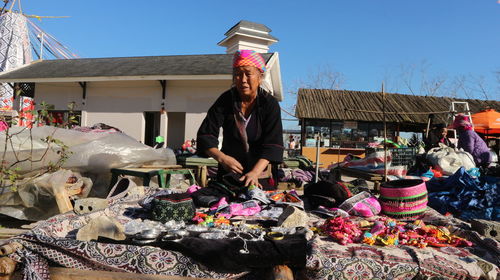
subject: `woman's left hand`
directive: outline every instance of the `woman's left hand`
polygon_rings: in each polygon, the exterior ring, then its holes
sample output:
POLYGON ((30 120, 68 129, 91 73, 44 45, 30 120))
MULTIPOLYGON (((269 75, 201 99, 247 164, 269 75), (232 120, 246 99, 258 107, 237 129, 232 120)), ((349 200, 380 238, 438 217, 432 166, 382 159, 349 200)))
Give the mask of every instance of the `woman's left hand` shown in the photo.
POLYGON ((253 171, 250 171, 240 178, 240 181, 244 181, 245 183, 245 187, 250 187, 248 186, 254 185, 258 187, 262 187, 261 186, 258 181, 259 175, 259 174, 253 171))

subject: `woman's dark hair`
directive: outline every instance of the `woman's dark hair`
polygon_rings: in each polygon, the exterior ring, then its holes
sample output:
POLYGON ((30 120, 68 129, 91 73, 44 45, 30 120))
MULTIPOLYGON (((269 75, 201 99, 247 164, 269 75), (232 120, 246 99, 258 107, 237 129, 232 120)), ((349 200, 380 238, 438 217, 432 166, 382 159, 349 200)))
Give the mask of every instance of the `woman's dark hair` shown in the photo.
POLYGON ((438 130, 440 130, 447 127, 446 126, 444 123, 437 123, 439 124, 435 124, 433 127, 433 129, 438 130))

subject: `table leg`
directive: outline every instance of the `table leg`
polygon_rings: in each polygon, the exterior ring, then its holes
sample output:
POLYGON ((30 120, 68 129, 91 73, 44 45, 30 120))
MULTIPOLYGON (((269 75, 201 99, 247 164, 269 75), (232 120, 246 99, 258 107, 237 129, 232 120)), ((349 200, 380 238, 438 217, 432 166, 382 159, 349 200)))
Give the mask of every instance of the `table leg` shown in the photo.
POLYGON ((201 166, 200 174, 199 177, 200 177, 199 180, 201 187, 206 187, 207 185, 207 166, 203 165, 205 166, 201 166))
POLYGON ((145 186, 149 186, 151 178, 149 174, 145 174, 143 178, 143 185, 145 186))
POLYGON ((112 187, 117 183, 118 179, 118 174, 114 172, 112 172, 112 176, 111 180, 110 185, 108 188, 108 194, 109 192, 110 190, 111 192, 112 187))
POLYGON ((160 188, 166 188, 166 171, 164 170, 159 170, 158 173, 157 178, 158 176, 158 184, 160 188))

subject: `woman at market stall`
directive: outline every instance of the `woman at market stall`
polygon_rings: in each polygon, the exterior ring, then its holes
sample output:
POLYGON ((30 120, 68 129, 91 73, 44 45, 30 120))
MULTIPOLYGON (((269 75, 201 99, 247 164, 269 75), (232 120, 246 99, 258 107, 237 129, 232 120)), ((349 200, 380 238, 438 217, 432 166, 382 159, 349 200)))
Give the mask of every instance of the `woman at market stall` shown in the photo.
POLYGON ((489 148, 485 142, 477 133, 473 131, 472 126, 468 117, 462 114, 458 114, 455 118, 453 124, 453 128, 458 131, 458 148, 461 148, 472 155, 475 163, 479 167, 487 167, 491 162, 491 156, 489 148))
POLYGON ((435 125, 429 133, 428 137, 425 141, 425 150, 427 151, 433 148, 437 147, 441 144, 445 145, 449 147, 455 148, 455 145, 451 142, 447 136, 448 129, 447 128, 445 124, 440 123, 435 125))
POLYGON ((250 50, 239 50, 233 55, 233 86, 219 97, 209 110, 197 133, 198 154, 202 156, 209 156, 214 158, 219 164, 217 176, 219 180, 227 173, 241 174, 240 181, 246 186, 254 185, 269 188, 276 185, 276 180, 259 180, 260 176, 270 163, 278 163, 283 161, 283 136, 280 109, 278 102, 272 95, 261 87, 265 70, 265 61, 260 54, 250 50), (223 130, 223 136, 222 149, 218 149, 218 137, 221 126, 223 130))

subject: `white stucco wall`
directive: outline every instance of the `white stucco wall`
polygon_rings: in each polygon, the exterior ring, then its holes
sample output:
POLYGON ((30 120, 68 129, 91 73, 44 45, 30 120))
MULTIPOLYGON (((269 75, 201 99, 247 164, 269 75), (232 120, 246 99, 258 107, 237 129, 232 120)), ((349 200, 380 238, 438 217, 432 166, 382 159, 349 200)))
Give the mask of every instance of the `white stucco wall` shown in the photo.
POLYGON ((196 135, 200 124, 201 124, 206 115, 206 113, 186 113, 186 118, 185 135, 185 139, 196 139, 196 135))
POLYGON ((201 113, 206 112, 220 94, 229 89, 231 85, 231 81, 227 80, 223 81, 219 80, 211 81, 204 80, 206 81, 167 81, 167 96, 166 109, 167 111, 178 112, 201 113))
MULTIPOLYGON (((67 106, 71 101, 76 103, 76 110, 82 110, 82 126, 88 126, 101 122, 118 128, 139 141, 144 142, 144 134, 145 122, 143 112, 148 111, 161 111, 161 95, 162 89, 159 81, 116 81, 112 82, 87 82, 86 104, 82 106, 82 89, 78 83, 36 83, 35 99, 38 105, 43 101, 54 105, 56 110, 67 110, 67 106)), ((230 87, 232 81, 226 80, 196 80, 192 81, 167 81, 165 108, 166 112, 186 112, 186 118, 184 139, 196 138, 196 132, 206 114, 207 110, 221 93, 230 87)), ((162 115, 161 133, 167 139, 166 135, 168 130, 168 115, 162 115)))

